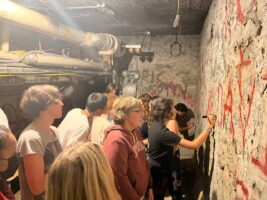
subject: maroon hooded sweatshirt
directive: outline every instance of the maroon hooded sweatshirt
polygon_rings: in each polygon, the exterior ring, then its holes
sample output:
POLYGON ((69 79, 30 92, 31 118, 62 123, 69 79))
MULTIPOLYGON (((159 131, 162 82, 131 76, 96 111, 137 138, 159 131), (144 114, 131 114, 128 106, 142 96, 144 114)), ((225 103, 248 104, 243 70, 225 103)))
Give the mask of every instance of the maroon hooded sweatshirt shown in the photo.
POLYGON ((123 200, 140 200, 141 197, 145 195, 149 184, 151 186, 151 181, 149 167, 147 161, 145 151, 145 147, 142 142, 141 134, 139 129, 135 129, 132 133, 124 129, 119 125, 114 125, 106 130, 106 137, 104 141, 103 149, 112 168, 115 178, 115 182, 117 189, 121 196, 123 200))

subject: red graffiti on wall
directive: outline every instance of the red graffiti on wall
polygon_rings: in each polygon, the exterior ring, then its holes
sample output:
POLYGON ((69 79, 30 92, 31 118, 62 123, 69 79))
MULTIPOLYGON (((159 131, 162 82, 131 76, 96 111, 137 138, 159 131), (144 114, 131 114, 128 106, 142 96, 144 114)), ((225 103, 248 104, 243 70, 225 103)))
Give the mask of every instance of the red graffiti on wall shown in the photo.
POLYGON ((266 177, 267 175, 267 148, 266 146, 265 153, 265 160, 264 162, 260 161, 254 157, 252 155, 251 159, 252 163, 258 167, 263 173, 266 177))
POLYGON ((243 181, 239 179, 236 179, 236 185, 239 186, 237 185, 241 186, 242 191, 245 196, 246 200, 248 199, 248 195, 249 195, 248 189, 245 185, 243 181))
POLYGON ((245 138, 246 130, 250 116, 252 103, 253 101, 254 93, 255 89, 255 85, 256 83, 254 79, 251 86, 250 92, 250 96, 247 115, 245 121, 243 118, 243 111, 242 104, 243 100, 242 83, 243 79, 242 78, 242 74, 244 67, 251 65, 251 60, 244 60, 244 57, 243 52, 240 46, 239 45, 239 49, 240 63, 236 66, 238 71, 238 89, 240 101, 239 107, 238 112, 239 110, 239 117, 241 126, 242 136, 242 143, 243 149, 245 146, 245 138))
MULTIPOLYGON (((241 187, 242 191, 246 198, 246 200, 248 199, 249 194, 248 189, 244 182, 245 181, 243 181, 237 177, 237 171, 236 169, 233 173, 236 187, 239 186, 241 187)), ((237 197, 234 199, 239 200, 239 199, 241 200, 244 198, 237 197)))
POLYGON ((176 97, 180 98, 185 101, 189 106, 193 107, 195 103, 193 98, 192 95, 187 92, 187 88, 186 85, 183 85, 179 83, 175 83, 168 78, 165 71, 162 71, 158 73, 155 79, 151 85, 151 94, 156 95, 162 95, 168 97, 176 97))
MULTIPOLYGON (((247 106, 249 106, 247 115, 245 124, 242 124, 245 126, 242 126, 242 130, 243 136, 242 134, 243 140, 243 148, 245 145, 245 134, 248 123, 250 117, 252 104, 254 96, 255 89, 256 85, 256 81, 254 80, 251 86, 251 90, 250 95, 249 105, 247 106)), ((240 116, 242 114, 241 110, 240 112, 240 116)))
POLYGON ((206 115, 209 115, 207 114, 213 113, 213 105, 212 100, 213 94, 213 90, 211 90, 209 95, 208 102, 208 106, 206 111, 206 115))
MULTIPOLYGON (((248 59, 244 61, 244 56, 241 47, 239 47, 239 52, 240 62, 236 65, 237 71, 237 78, 238 92, 239 100, 238 113, 242 136, 242 143, 243 149, 245 146, 245 139, 246 131, 250 117, 252 105, 253 102, 256 83, 253 73, 249 76, 250 82, 250 84, 248 88, 244 88, 242 82, 243 84, 243 71, 246 67, 250 66, 252 62, 248 59), (248 105, 244 108, 243 101, 244 92, 249 90, 250 91, 248 95, 248 99, 247 101, 248 105), (244 109, 248 110, 247 111, 246 113, 245 113, 244 109)), ((232 138, 234 141, 235 133, 235 125, 233 121, 233 98, 232 79, 232 75, 231 73, 228 89, 226 101, 224 104, 222 118, 222 125, 224 128, 226 116, 226 112, 230 112, 230 119, 232 131, 232 138)), ((222 92, 222 86, 218 85, 218 103, 219 101, 219 95, 220 89, 222 92)))
POLYGON ((240 62, 236 67, 238 68, 238 79, 239 95, 242 103, 242 71, 244 67, 249 65, 251 64, 251 60, 244 60, 243 52, 241 48, 241 46, 239 46, 239 50, 240 62))
POLYGON ((241 0, 236 0, 237 2, 237 19, 240 23, 244 24, 246 20, 246 18, 243 12, 241 5, 241 0))
POLYGON ((267 66, 263 72, 262 78, 263 80, 267 80, 267 66))
POLYGON ((223 116, 222 123, 224 128, 225 121, 225 117, 226 111, 230 113, 230 118, 232 130, 232 140, 234 140, 235 133, 235 129, 233 119, 233 100, 232 83, 232 77, 231 77, 229 82, 227 96, 226 102, 225 102, 223 110, 223 116))
MULTIPOLYGON (((237 177, 237 171, 236 169, 233 173, 233 175, 236 187, 239 186, 241 187, 242 191, 245 196, 245 199, 247 200, 249 195, 249 193, 248 189, 242 180, 237 177)), ((243 198, 237 197, 236 196, 235 200, 243 200, 243 198)))

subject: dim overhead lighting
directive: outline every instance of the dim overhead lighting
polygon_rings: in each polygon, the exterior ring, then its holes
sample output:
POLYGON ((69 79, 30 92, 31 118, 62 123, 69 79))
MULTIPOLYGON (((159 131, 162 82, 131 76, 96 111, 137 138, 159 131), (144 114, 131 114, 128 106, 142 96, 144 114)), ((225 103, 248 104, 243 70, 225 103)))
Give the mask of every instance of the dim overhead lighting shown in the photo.
POLYGON ((180 17, 179 12, 180 0, 177 0, 177 13, 174 20, 173 27, 175 28, 179 27, 180 23, 180 17))
POLYGON ((180 16, 177 14, 174 21, 173 26, 175 28, 177 28, 179 26, 180 22, 180 16))
POLYGON ((145 31, 145 35, 151 35, 151 32, 149 31, 145 31))
POLYGON ((137 48, 141 48, 141 44, 126 44, 122 46, 129 49, 131 48, 136 49, 137 48))
POLYGON ((8 1, 2 0, 4 1, 0 1, 0 12, 5 12, 10 15, 11 14, 13 14, 16 10, 16 9, 13 3, 8 1))

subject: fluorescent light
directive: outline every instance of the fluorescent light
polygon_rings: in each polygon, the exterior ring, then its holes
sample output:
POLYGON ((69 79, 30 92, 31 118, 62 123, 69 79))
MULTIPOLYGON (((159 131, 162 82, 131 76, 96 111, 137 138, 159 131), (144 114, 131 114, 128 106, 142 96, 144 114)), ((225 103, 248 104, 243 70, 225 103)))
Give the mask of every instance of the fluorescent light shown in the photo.
POLYGON ((127 44, 122 47, 128 48, 139 49, 141 49, 141 44, 127 44))
POLYGON ((16 10, 16 9, 13 3, 8 1, 2 0, 0 0, 0 12, 3 11, 8 13, 9 14, 13 14, 16 10))

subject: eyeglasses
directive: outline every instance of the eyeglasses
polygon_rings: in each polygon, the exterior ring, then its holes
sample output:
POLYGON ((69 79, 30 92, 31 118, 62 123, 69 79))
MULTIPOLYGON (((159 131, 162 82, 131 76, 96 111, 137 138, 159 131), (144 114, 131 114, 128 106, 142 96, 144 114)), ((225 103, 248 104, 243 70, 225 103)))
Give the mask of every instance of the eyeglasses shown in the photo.
POLYGON ((136 109, 132 109, 129 111, 134 112, 141 112, 145 111, 141 108, 134 108, 136 109))
POLYGON ((140 112, 142 110, 138 109, 134 109, 130 111, 134 112, 140 112))

